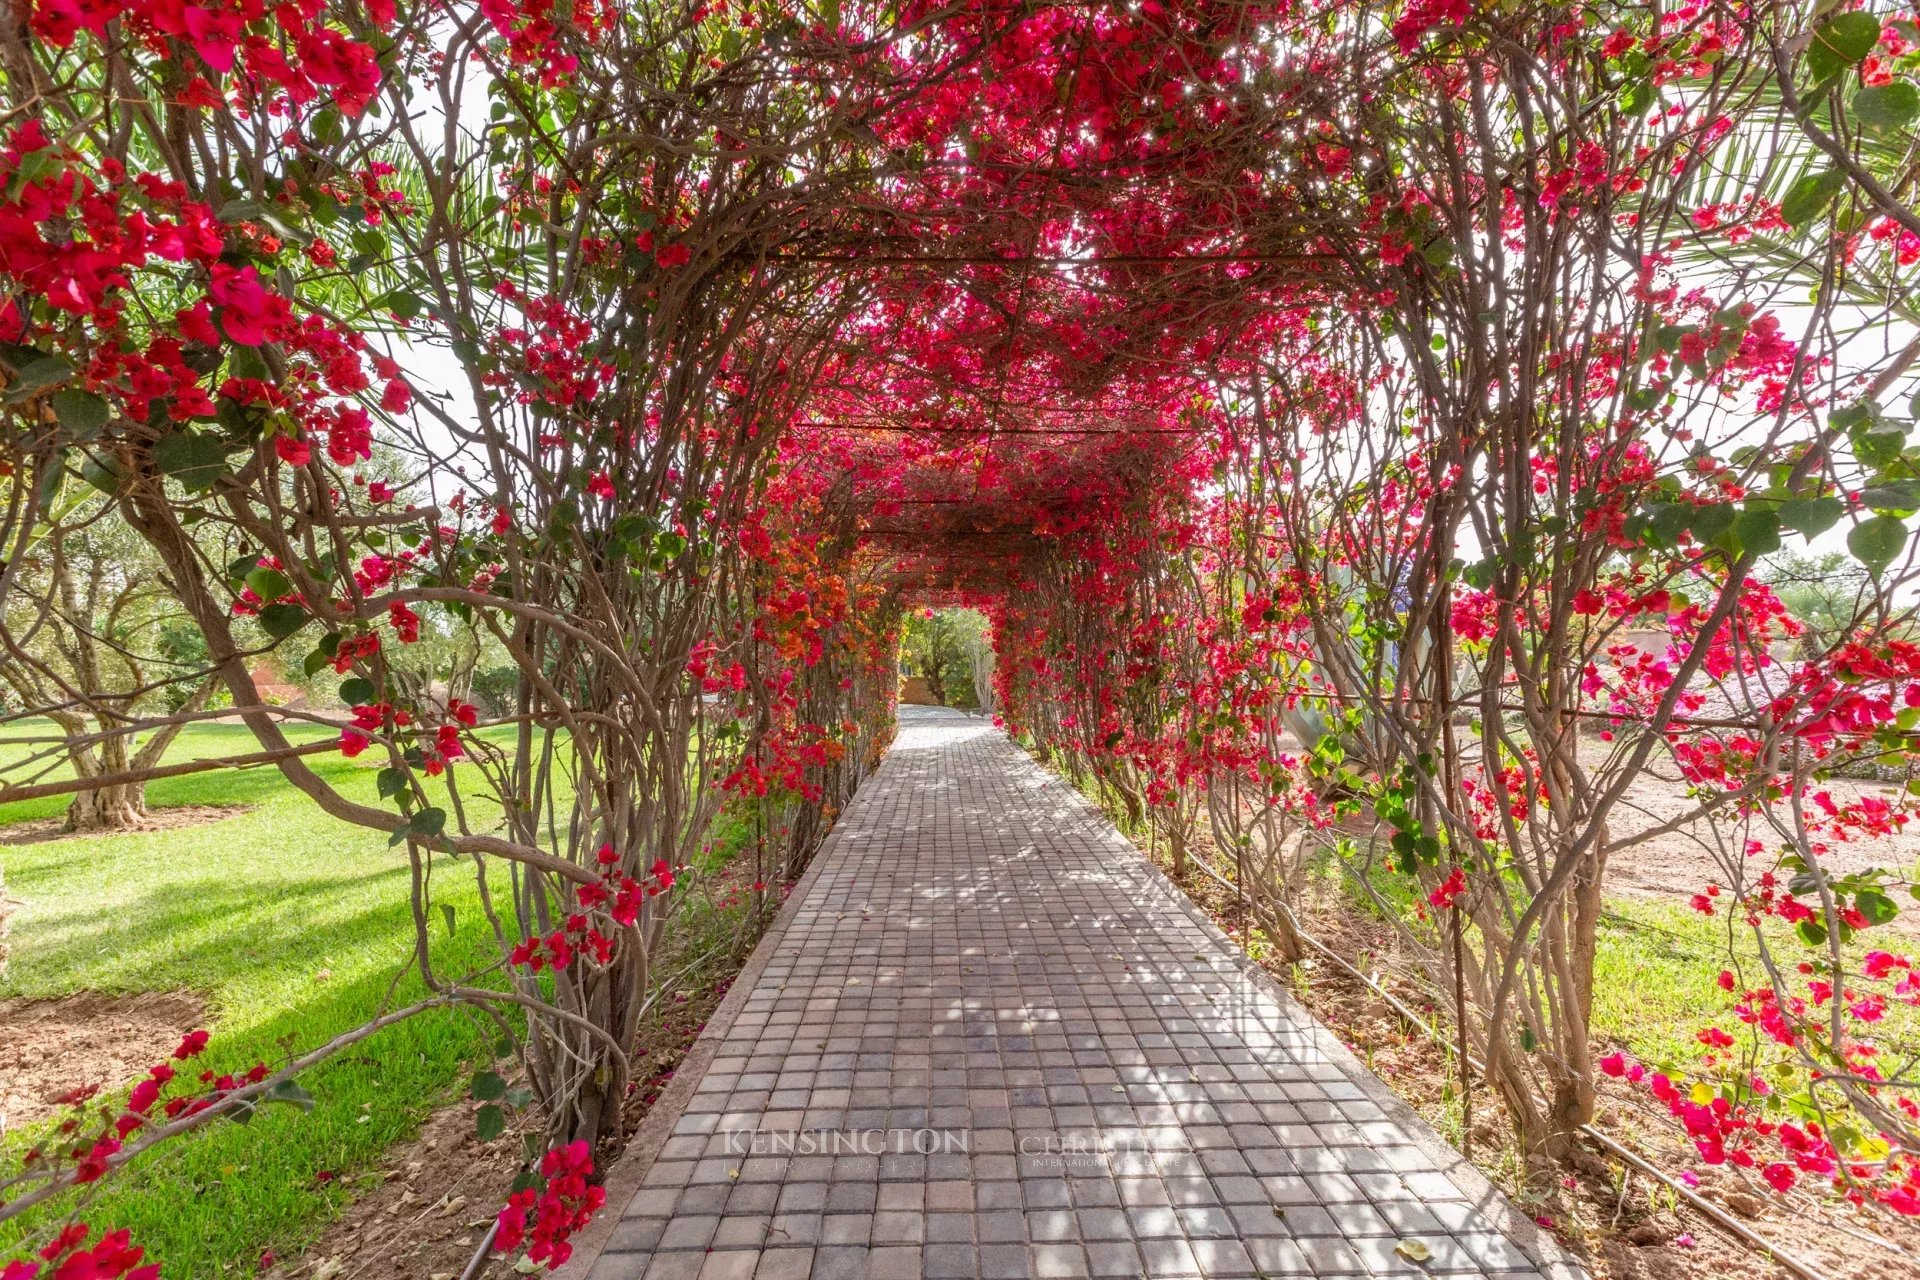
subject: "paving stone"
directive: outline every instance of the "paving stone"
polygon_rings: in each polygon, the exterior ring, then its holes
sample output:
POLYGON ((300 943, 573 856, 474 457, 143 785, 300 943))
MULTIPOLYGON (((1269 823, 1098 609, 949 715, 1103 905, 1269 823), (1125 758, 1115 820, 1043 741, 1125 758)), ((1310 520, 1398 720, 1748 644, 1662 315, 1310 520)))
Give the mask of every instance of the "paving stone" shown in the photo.
POLYGON ((654 1255, 644 1274, 645 1280, 696 1280, 704 1266, 708 1255, 703 1251, 661 1253, 654 1255))
POLYGON ((969 1244, 928 1244, 923 1251, 924 1275, 930 1280, 971 1280, 978 1275, 978 1260, 975 1247, 969 1244))
POLYGON ((778 1248, 769 1250, 762 1254, 760 1264, 754 1280, 808 1280, 812 1270, 814 1250, 810 1248, 778 1248))
POLYGON ((699 1280, 752 1280, 760 1262, 759 1250, 717 1250, 706 1255, 705 1264, 699 1273, 699 1280))
POLYGON ((1101 816, 984 722, 939 709, 903 708, 898 741, 844 814, 727 1030, 717 1033, 709 1066, 592 1269, 590 1280, 967 1280, 1414 1275, 1392 1245, 1409 1234, 1430 1243, 1429 1273, 1453 1280, 1586 1280, 1577 1267, 1522 1250, 1497 1224, 1517 1221, 1504 1204, 1464 1190, 1434 1165, 1432 1135, 1381 1104, 1310 1016, 1259 977, 1101 816))
POLYGON ((1090 1275, 1094 1277, 1123 1277, 1134 1280, 1141 1274, 1143 1265, 1138 1251, 1133 1243, 1126 1241, 1097 1241, 1086 1244, 1090 1275))
POLYGON ((784 1245, 809 1246, 819 1243, 823 1218, 820 1213, 777 1213, 769 1220, 768 1243, 771 1248, 784 1245))
POLYGON ((871 1240, 873 1214, 828 1214, 823 1217, 820 1234, 821 1243, 829 1245, 852 1245, 867 1246, 871 1240))
POLYGON ((1191 1246, 1203 1276, 1233 1277, 1252 1276, 1256 1271, 1247 1248, 1241 1241, 1232 1239, 1192 1240, 1191 1246))
POLYGON ((646 1217, 627 1217, 617 1224, 606 1246, 606 1253, 650 1252, 658 1245, 666 1227, 665 1219, 646 1217))
POLYGON ((1031 1251, 1033 1275, 1037 1280, 1086 1277, 1090 1274, 1086 1252, 1079 1244, 1034 1244, 1031 1251))
POLYGON ((1181 1238, 1144 1240, 1137 1243, 1145 1263, 1145 1273, 1150 1276, 1186 1277, 1200 1275, 1197 1259, 1189 1243, 1181 1238))
POLYGON ((869 1254, 868 1280, 920 1280, 923 1265, 922 1250, 919 1246, 896 1246, 876 1247, 869 1254))
POLYGON ((869 1263, 869 1248, 862 1246, 825 1246, 815 1250, 812 1280, 866 1280, 869 1263))
POLYGON ((982 1280, 1026 1280, 1033 1275, 1031 1255, 1026 1244, 991 1244, 981 1246, 979 1255, 980 1273, 982 1280))
POLYGON ((712 1247, 716 1250, 732 1248, 759 1248, 764 1242, 770 1221, 770 1215, 762 1214, 723 1217, 713 1236, 712 1247))
POLYGON ((666 1226, 660 1245, 664 1249, 705 1248, 711 1241, 720 1221, 718 1215, 689 1215, 673 1219, 666 1226))

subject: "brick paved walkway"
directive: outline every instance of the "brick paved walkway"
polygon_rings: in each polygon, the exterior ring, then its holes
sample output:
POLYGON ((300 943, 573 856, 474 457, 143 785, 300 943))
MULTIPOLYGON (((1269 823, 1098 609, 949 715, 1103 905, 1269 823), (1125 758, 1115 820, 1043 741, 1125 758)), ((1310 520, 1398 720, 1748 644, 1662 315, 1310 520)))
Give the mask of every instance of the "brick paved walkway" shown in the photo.
POLYGON ((1449 1275, 1577 1277, 1578 1272, 1292 1001, 1254 970, 1087 804, 983 722, 944 711, 902 708, 902 733, 883 767, 855 799, 763 949, 764 969, 744 975, 730 1026, 716 1018, 711 1061, 650 1165, 590 1274, 593 1280, 872 1280, 935 1278, 1449 1275), (1395 1251, 1413 1239, 1432 1255, 1420 1266, 1395 1251))

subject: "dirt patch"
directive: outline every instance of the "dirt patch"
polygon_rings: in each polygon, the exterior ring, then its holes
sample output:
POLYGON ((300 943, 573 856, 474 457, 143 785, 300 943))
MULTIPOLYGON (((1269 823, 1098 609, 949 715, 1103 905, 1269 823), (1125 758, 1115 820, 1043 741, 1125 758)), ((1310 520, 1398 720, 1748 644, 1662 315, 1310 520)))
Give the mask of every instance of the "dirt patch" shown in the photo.
MULTIPOLYGON (((1607 891, 1645 898, 1685 901, 1710 883, 1729 884, 1726 853, 1715 853, 1716 833, 1711 820, 1697 820, 1614 853, 1607 866, 1607 891)), ((1825 837, 1821 865, 1836 875, 1880 867, 1898 869, 1912 865, 1920 853, 1920 824, 1892 836, 1825 837)), ((1612 823, 1617 836, 1662 825, 1691 813, 1697 803, 1686 795, 1685 784, 1659 778, 1650 769, 1634 779, 1621 800, 1622 816, 1612 823)), ((1902 807, 1903 787, 1892 783, 1835 777, 1819 784, 1815 790, 1828 793, 1836 805, 1844 807, 1871 796, 1897 808, 1902 807)), ((1773 865, 1770 853, 1747 863, 1745 877, 1750 882, 1773 865)), ((1920 912, 1908 912, 1894 922, 1895 927, 1920 933, 1920 912)))
MULTIPOLYGON (((1527 1185, 1513 1156, 1513 1135, 1497 1103, 1476 1079, 1468 1155, 1484 1174, 1584 1260, 1599 1280, 1759 1280, 1763 1277, 1798 1280, 1790 1270, 1765 1258, 1654 1180, 1596 1152, 1574 1173, 1562 1172, 1550 1186, 1527 1185)), ((1273 959, 1262 963, 1363 1061, 1457 1148, 1462 1142, 1457 1076, 1446 1053, 1364 984, 1322 959, 1297 969, 1273 959)), ((1906 1280, 1920 1272, 1920 1231, 1882 1215, 1800 1195, 1784 1200, 1727 1168, 1697 1168, 1700 1195, 1733 1211, 1744 1225, 1836 1280, 1906 1280)), ((1413 1009, 1431 1009, 1426 997, 1393 981, 1395 936, 1387 925, 1344 909, 1336 898, 1323 897, 1306 905, 1301 923, 1316 938, 1385 985, 1413 1009)), ((1620 1082, 1606 1079, 1595 1126, 1624 1142, 1657 1168, 1672 1172, 1697 1166, 1693 1150, 1665 1112, 1620 1082)), ((1219 883, 1196 871, 1177 884, 1237 942, 1243 938, 1244 917, 1237 899, 1219 883)))
POLYGON ((190 993, 145 993, 115 996, 88 992, 60 999, 0 1001, 0 1025, 7 1029, 0 1041, 0 1131, 34 1123, 63 1109, 58 1099, 80 1086, 116 1089, 168 1057, 185 1032, 207 1025, 205 1002, 190 993))
MULTIPOLYGON (((351 1189, 357 1198, 304 1256, 283 1265, 270 1252, 257 1260, 266 1280, 288 1280, 292 1277, 404 1277, 459 1276, 483 1239, 518 1170, 519 1141, 511 1136, 483 1144, 475 1136, 476 1102, 464 1101, 435 1111, 416 1138, 390 1152, 385 1167, 362 1176, 351 1189)), ((511 1259, 493 1261, 479 1274, 497 1279, 511 1274, 511 1259)))
POLYGON ((110 831, 66 831, 64 816, 10 823, 0 827, 0 846, 21 846, 65 840, 97 839, 123 835, 166 831, 209 824, 247 812, 250 806, 236 805, 184 805, 152 808, 137 826, 110 831))
MULTIPOLYGON (((520 1171, 521 1139, 513 1132, 484 1145, 474 1137, 477 1103, 464 1099, 434 1112, 418 1137, 390 1151, 384 1169, 366 1176, 343 1215, 299 1258, 282 1261, 269 1255, 261 1260, 262 1280, 371 1280, 404 1276, 411 1280, 450 1280, 461 1275, 480 1245, 520 1171)), ((623 1118, 629 1134, 639 1125, 677 1069, 753 948, 749 938, 734 956, 721 956, 688 979, 686 991, 671 995, 640 1027, 623 1118)), ((481 1280, 505 1280, 514 1275, 514 1257, 494 1256, 476 1273, 481 1280)), ((604 1178, 624 1153, 624 1145, 596 1156, 604 1178)), ((673 954, 661 960, 663 970, 674 971, 673 954)))

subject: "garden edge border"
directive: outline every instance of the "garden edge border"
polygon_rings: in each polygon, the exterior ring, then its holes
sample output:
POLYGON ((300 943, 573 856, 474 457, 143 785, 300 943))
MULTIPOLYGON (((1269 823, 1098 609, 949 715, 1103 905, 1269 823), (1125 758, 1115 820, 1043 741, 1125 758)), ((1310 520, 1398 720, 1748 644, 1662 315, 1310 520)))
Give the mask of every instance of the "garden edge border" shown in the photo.
POLYGON ((1270 971, 1253 960, 1088 797, 1051 769, 1041 765, 1015 743, 1015 748, 1037 774, 1114 838, 1143 867, 1153 885, 1226 951, 1238 970, 1272 995, 1282 1006, 1298 1012, 1312 1026, 1315 1045, 1342 1074, 1411 1136, 1415 1145, 1434 1160, 1440 1172, 1492 1219, 1499 1230, 1527 1253, 1550 1280, 1590 1280, 1589 1269, 1556 1238, 1514 1205, 1508 1195, 1432 1128, 1381 1076, 1367 1069, 1333 1031, 1289 992, 1270 971))
POLYGON ((763 932, 723 998, 708 1019, 668 1086, 632 1135, 606 1184, 606 1205, 573 1240, 573 1252, 567 1263, 549 1273, 552 1280, 584 1280, 600 1259, 631 1202, 705 1076, 718 1049, 787 932, 844 827, 844 810, 789 893, 771 924, 763 932))

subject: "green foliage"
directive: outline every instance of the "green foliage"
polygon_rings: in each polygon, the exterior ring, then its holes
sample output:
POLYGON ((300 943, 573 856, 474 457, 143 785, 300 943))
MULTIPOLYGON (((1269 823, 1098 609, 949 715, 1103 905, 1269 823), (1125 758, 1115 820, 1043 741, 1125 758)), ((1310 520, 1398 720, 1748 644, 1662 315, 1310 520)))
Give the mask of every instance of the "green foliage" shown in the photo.
POLYGON ((1766 560, 1759 575, 1773 590, 1795 619, 1806 628, 1800 645, 1804 653, 1817 654, 1830 648, 1850 629, 1863 602, 1871 595, 1871 585, 1865 573, 1848 556, 1835 552, 1814 556, 1785 552, 1766 560))
MULTIPOLYGON (((8 889, 26 904, 13 920, 13 958, 0 998, 48 999, 80 992, 191 991, 207 999, 213 1036, 208 1065, 224 1070, 280 1061, 287 1043, 307 1047, 361 1023, 382 1004, 412 945, 406 865, 377 835, 327 819, 272 771, 214 772, 158 781, 148 791, 152 805, 235 804, 253 807, 212 825, 5 848, 8 889)), ((313 1105, 263 1106, 246 1127, 220 1124, 171 1145, 109 1185, 93 1213, 127 1228, 163 1263, 168 1280, 249 1273, 263 1248, 286 1252, 310 1241, 372 1173, 388 1146, 408 1136, 437 1104, 450 1099, 487 1043, 483 1029, 468 1015, 446 1011, 403 1022, 299 1078, 313 1105)), ((438 879, 459 928, 435 931, 434 961, 449 973, 484 960, 492 952, 469 876, 438 879)), ((251 750, 252 737, 239 725, 196 725, 175 742, 170 761, 251 750)), ((353 799, 373 803, 376 769, 324 756, 314 766, 353 799)), ((59 814, 64 797, 0 806, 0 824, 59 814)), ((0 1228, 0 1249, 37 1225, 32 1214, 0 1228)), ((401 1003, 423 993, 411 976, 394 995, 401 1003)), ((45 731, 29 723, 10 735, 45 731)), ((0 754, 19 752, 0 737, 0 754)))
POLYGON ((909 674, 923 676, 936 699, 943 704, 971 710, 979 705, 968 650, 984 635, 988 625, 984 616, 971 609, 923 609, 910 612, 903 622, 901 645, 903 668, 909 674))

